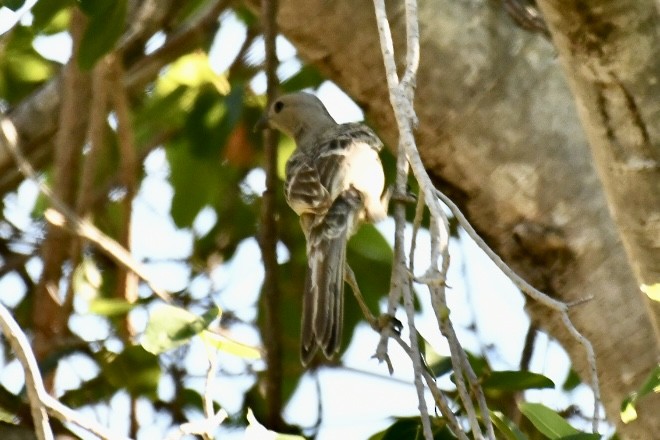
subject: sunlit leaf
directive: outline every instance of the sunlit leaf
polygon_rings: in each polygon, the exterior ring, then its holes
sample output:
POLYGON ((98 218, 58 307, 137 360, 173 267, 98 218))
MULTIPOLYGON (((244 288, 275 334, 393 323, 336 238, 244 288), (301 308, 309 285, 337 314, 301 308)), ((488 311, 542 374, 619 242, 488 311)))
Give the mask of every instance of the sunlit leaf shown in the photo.
POLYGON ((487 375, 482 384, 483 388, 503 390, 516 391, 530 389, 555 388, 554 382, 550 379, 543 375, 526 371, 494 371, 487 375))
POLYGON ((160 305, 152 310, 146 329, 141 342, 142 347, 149 352, 155 354, 159 354, 179 346, 185 343, 194 336, 200 333, 207 328, 211 321, 219 316, 220 310, 216 308, 203 317, 198 316, 184 309, 169 305, 160 305))
POLYGON ((252 347, 230 339, 219 334, 206 330, 201 332, 200 336, 205 343, 221 351, 246 359, 250 359, 252 360, 261 358, 261 352, 258 348, 252 347))
POLYGON ((53 74, 52 64, 36 53, 23 53, 22 57, 8 60, 8 67, 12 72, 16 78, 24 82, 43 82, 53 74))
POLYGON ((535 403, 521 402, 518 406, 523 415, 544 435, 552 440, 579 433, 579 431, 573 427, 555 411, 542 404, 535 403))
POLYGON ((651 285, 641 284, 640 288, 644 294, 645 293, 652 301, 660 302, 660 283, 656 283, 651 285))
POLYGON ((278 176, 281 181, 284 181, 286 178, 285 170, 286 162, 294 151, 296 147, 295 143, 290 137, 286 136, 279 136, 278 153, 278 161, 277 168, 278 176))
POLYGON ((637 419, 637 412, 633 403, 631 399, 625 399, 622 405, 620 412, 620 417, 623 423, 627 424, 637 419))
POLYGON ((17 25, 8 33, 3 36, 3 40, 0 46, 0 93, 2 98, 11 103, 15 103, 33 91, 41 84, 51 78, 55 71, 55 63, 42 57, 33 47, 34 33, 30 27, 17 25))
POLYGON ((67 8, 74 4, 74 0, 40 0, 30 9, 33 16, 33 23, 34 28, 46 34, 50 34, 63 31, 69 20, 70 12, 67 8))
POLYGON ((636 391, 630 394, 622 403, 620 413, 621 420, 625 423, 633 421, 637 418, 637 414, 635 406, 638 400, 651 393, 660 393, 660 364, 658 364, 648 376, 640 388, 636 391))
POLYGON ((181 86, 185 86, 195 93, 186 104, 190 106, 194 101, 197 91, 202 87, 209 84, 213 85, 220 95, 227 95, 231 89, 226 77, 219 75, 212 70, 208 57, 205 53, 199 52, 194 52, 179 58, 167 68, 165 72, 158 80, 155 87, 155 93, 161 96, 165 96, 181 86))
POLYGON ((94 298, 89 304, 89 312, 91 313, 109 317, 121 316, 126 314, 134 308, 135 304, 130 303, 123 299, 117 298, 94 298))
POLYGON ((72 281, 73 283, 73 290, 76 294, 88 299, 96 298, 99 294, 99 290, 102 284, 103 280, 101 273, 95 262, 92 258, 84 258, 75 270, 72 281))

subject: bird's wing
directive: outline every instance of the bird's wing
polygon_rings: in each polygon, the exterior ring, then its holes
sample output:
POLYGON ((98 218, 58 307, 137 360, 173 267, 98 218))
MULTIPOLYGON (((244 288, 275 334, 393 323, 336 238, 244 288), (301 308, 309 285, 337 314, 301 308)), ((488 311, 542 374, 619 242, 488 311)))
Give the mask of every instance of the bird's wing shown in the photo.
MULTIPOLYGON (((299 146, 287 162, 286 173, 285 195, 288 203, 298 215, 305 213, 321 215, 325 214, 336 198, 352 184, 356 177, 351 174, 351 167, 355 168, 355 158, 363 151, 374 151, 373 160, 378 161, 377 153, 382 147, 382 143, 371 129, 361 123, 350 123, 338 125, 326 131, 315 141, 314 145, 299 146)), ((377 164, 376 169, 381 170, 380 164, 377 164)), ((369 169, 359 171, 364 173, 369 169)), ((363 192, 359 187, 358 192, 363 192)))
POLYGON ((287 160, 286 169, 285 196, 288 203, 295 212, 300 216, 304 214, 317 214, 322 215, 328 210, 332 202, 330 195, 325 186, 321 183, 321 179, 312 158, 303 151, 298 150, 287 160))

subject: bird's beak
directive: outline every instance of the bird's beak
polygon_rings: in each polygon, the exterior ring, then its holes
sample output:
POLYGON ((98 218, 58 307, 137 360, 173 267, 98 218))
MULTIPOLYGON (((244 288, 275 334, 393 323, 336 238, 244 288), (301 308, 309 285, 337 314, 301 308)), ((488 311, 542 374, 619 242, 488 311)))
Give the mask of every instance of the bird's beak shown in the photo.
POLYGON ((258 132, 263 130, 268 127, 269 127, 269 121, 267 113, 264 113, 264 114, 257 122, 254 127, 254 132, 258 132))

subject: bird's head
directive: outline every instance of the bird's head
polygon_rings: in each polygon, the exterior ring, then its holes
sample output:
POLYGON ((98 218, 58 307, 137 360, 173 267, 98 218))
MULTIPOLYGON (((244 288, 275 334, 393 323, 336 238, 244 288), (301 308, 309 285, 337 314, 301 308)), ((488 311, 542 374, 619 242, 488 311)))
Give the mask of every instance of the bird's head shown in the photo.
POLYGON ((281 96, 272 103, 257 124, 256 129, 262 129, 268 126, 279 130, 291 137, 299 144, 308 136, 313 136, 336 124, 319 98, 311 94, 303 92, 298 92, 281 96))

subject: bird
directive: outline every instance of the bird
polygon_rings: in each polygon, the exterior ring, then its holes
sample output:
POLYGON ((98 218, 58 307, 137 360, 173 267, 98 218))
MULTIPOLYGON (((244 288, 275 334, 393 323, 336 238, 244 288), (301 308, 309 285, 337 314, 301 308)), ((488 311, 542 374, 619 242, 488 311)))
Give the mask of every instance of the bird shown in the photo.
POLYGON ((340 349, 343 322, 344 300, 344 279, 346 268, 346 248, 348 240, 362 222, 378 222, 387 216, 387 208, 384 173, 379 154, 384 145, 373 130, 364 124, 356 122, 338 124, 318 97, 305 91, 282 95, 273 101, 257 125, 261 128, 268 127, 277 129, 294 140, 296 147, 286 163, 284 191, 287 203, 300 218, 300 224, 306 239, 306 249, 308 264, 304 288, 301 327, 300 356, 302 365, 307 367, 319 349, 330 360, 340 349))

